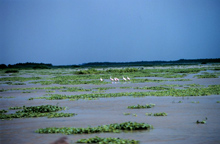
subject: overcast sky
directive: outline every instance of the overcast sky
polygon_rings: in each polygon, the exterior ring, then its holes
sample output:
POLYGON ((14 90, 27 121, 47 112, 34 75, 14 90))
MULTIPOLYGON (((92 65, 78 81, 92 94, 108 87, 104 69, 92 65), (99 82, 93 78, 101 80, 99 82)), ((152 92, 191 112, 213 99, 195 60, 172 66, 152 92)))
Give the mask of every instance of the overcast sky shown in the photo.
POLYGON ((0 64, 11 64, 29 62, 36 62, 51 63, 54 65, 63 65, 80 64, 90 62, 117 62, 140 61, 165 60, 191 59, 204 58, 220 58, 220 0, 0 0, 0 64))

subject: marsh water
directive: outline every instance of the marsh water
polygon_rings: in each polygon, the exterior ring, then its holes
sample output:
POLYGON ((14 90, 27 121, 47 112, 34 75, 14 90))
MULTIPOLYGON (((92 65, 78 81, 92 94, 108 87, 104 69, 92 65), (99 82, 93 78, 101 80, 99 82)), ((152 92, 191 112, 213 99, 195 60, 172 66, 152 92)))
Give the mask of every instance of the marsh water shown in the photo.
MULTIPOLYGON (((180 143, 178 144, 192 143, 196 144, 207 143, 220 143, 220 104, 216 102, 220 100, 220 95, 199 96, 177 97, 165 96, 155 97, 157 96, 135 97, 128 96, 112 98, 100 98, 96 100, 85 100, 69 101, 68 99, 62 100, 49 100, 41 99, 27 100, 31 97, 38 97, 46 94, 45 90, 33 90, 35 93, 22 93, 22 90, 12 90, 10 91, 5 91, 0 93, 2 97, 0 103, 1 101, 0 109, 8 109, 9 107, 20 106, 34 106, 50 104, 54 105, 58 104, 59 106, 68 107, 68 109, 60 112, 73 113, 77 113, 76 116, 64 118, 49 118, 45 117, 33 118, 24 118, 0 121, 0 140, 2 144, 48 144, 63 136, 63 134, 39 134, 34 132, 39 128, 54 127, 92 127, 114 123, 120 123, 130 121, 141 122, 151 124, 154 128, 149 130, 115 133, 78 134, 72 135, 67 135, 69 143, 74 143, 79 139, 84 138, 88 138, 96 136, 103 137, 119 137, 125 139, 132 139, 139 140, 141 144, 150 143, 161 144, 166 143, 173 144, 180 143), (155 107, 147 109, 127 109, 128 106, 140 104, 141 105, 149 104, 152 103, 157 105, 155 107), (146 116, 145 113, 157 113, 159 112, 166 112, 169 116, 146 116), (196 120, 205 120, 207 117, 206 124, 197 124, 196 120), (130 115, 125 115, 122 113, 130 113, 130 115), (3 98, 12 96, 14 98, 3 98)), ((124 82, 101 85, 94 85, 90 84, 84 85, 75 85, 73 86, 86 88, 105 87, 117 87, 114 89, 109 89, 104 92, 108 93, 126 92, 139 91, 145 91, 147 90, 125 89, 120 89, 120 87, 133 87, 154 86, 158 86, 166 84, 178 84, 182 85, 187 84, 214 85, 220 85, 220 78, 213 78, 199 79, 195 78, 191 75, 186 76, 192 81, 168 81, 157 83, 153 82, 141 83, 134 83, 124 82)), ((8 85, 1 84, 1 89, 33 87, 49 87, 45 86, 29 84, 20 86, 8 85)), ((60 93, 68 95, 82 94, 92 92, 61 92, 57 91, 54 93, 60 93)))

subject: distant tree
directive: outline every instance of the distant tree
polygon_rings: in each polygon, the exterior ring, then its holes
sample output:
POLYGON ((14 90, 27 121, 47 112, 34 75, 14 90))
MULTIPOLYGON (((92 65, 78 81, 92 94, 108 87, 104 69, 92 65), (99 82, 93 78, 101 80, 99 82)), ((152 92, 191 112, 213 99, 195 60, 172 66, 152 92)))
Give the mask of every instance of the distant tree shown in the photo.
POLYGON ((3 69, 8 67, 4 64, 1 64, 0 67, 0 69, 3 69))

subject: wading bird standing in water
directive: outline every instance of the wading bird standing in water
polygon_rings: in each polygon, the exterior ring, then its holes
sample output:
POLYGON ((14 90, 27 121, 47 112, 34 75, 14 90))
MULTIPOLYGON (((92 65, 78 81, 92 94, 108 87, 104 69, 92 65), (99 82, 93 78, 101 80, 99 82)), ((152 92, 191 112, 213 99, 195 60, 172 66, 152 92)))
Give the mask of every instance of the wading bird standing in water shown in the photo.
POLYGON ((126 79, 123 75, 123 80, 126 81, 126 79))
POLYGON ((102 77, 101 79, 100 77, 100 81, 103 81, 102 77))
POLYGON ((115 77, 115 79, 114 77, 115 82, 119 82, 119 79, 115 77))
POLYGON ((127 80, 130 81, 130 79, 127 75, 127 80))
POLYGON ((110 77, 111 82, 114 82, 114 79, 110 77))

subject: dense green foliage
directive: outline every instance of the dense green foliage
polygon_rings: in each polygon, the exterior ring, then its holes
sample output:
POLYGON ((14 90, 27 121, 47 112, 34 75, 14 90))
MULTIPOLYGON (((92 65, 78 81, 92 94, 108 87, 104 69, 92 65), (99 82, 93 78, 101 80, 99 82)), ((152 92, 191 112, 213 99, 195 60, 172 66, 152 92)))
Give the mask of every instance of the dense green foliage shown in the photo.
POLYGON ((63 127, 59 128, 55 127, 41 128, 35 131, 35 132, 40 133, 54 133, 71 134, 83 134, 92 133, 109 132, 120 132, 122 130, 129 130, 127 131, 136 130, 146 130, 152 128, 154 128, 150 125, 145 123, 129 122, 126 122, 118 124, 116 123, 108 125, 104 125, 96 127, 79 128, 69 127, 63 127))
POLYGON ((97 137, 85 139, 81 139, 77 140, 77 143, 92 143, 107 144, 139 144, 139 141, 126 139, 116 138, 110 138, 112 137, 106 138, 102 138, 95 136, 97 137))

